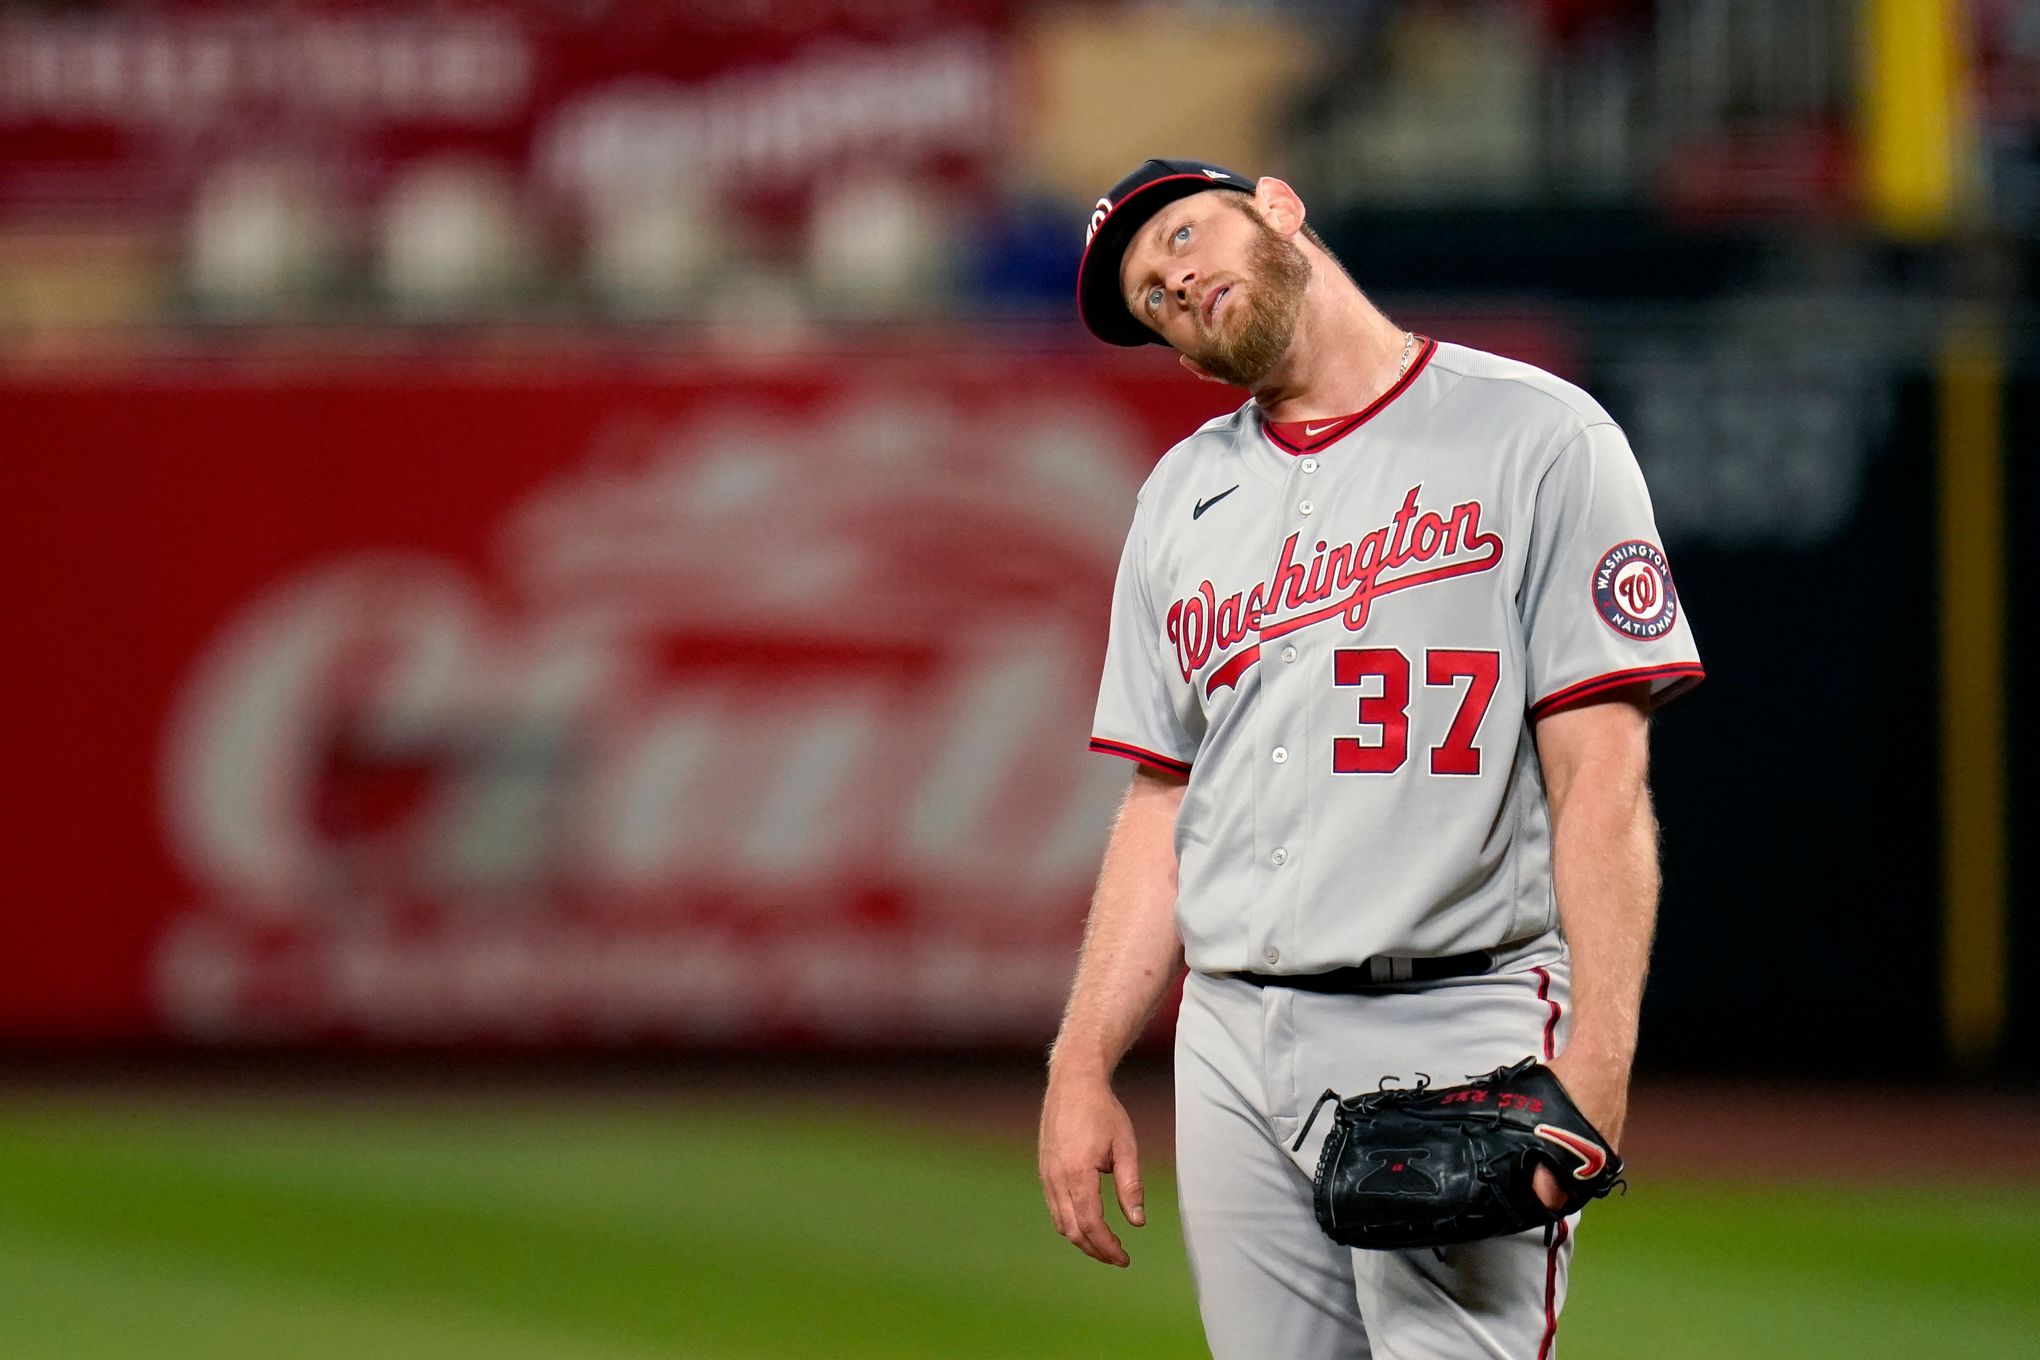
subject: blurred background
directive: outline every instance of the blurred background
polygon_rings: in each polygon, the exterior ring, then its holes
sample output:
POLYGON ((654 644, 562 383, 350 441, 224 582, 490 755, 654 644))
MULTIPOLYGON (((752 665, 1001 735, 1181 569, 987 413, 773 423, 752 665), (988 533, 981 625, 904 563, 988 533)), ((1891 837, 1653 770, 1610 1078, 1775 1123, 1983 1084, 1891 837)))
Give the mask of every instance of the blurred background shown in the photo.
POLYGON ((1587 386, 1630 431, 1711 675, 1656 726, 1666 885, 1630 1140, 1631 1194, 1591 1212, 1561 1338, 1569 1355, 1911 1356, 2040 1354, 2040 1027, 2031 672, 2013 662, 2036 586, 2040 419, 2040 6, 2020 0, 1390 0, 1055 4, 1016 0, 445 0, 441 3, 2 2, 0 19, 0 586, 7 594, 5 835, 0 835, 0 1356, 29 1357, 1181 1356, 1203 1353, 1168 1189, 1167 1013, 1123 1076, 1161 1204, 1122 1277, 1056 1238, 1033 1186, 1033 1109, 1124 763, 1084 753, 1114 563, 1140 479, 1171 442, 1237 398, 1187 379, 1159 352, 1107 352, 1074 320, 1073 271, 1095 197, 1147 155, 1189 155, 1290 180, 1360 283, 1403 325, 1540 364, 1587 386))

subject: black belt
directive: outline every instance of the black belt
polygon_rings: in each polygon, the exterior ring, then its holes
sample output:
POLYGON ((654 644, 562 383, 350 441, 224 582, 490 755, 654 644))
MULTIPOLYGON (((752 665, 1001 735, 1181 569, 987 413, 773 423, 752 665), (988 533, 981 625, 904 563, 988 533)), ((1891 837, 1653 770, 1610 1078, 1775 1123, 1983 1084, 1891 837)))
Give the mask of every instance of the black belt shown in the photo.
POLYGON ((1307 974, 1274 974, 1239 972, 1218 975, 1260 987, 1277 986, 1322 993, 1346 993, 1364 991, 1406 982, 1425 982, 1485 974, 1493 968, 1494 956, 1487 950, 1450 956, 1417 958, 1376 957, 1362 964, 1307 974))

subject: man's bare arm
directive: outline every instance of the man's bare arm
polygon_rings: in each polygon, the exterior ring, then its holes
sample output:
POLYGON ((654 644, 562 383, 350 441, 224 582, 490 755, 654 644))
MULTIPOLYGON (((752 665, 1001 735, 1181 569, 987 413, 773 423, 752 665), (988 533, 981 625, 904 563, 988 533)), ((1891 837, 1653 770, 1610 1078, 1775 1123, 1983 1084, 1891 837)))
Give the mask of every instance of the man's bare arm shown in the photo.
POLYGON ((1173 835, 1185 782, 1142 765, 1135 774, 1113 825, 1089 917, 1077 976, 1052 1055, 1040 1129, 1039 1162, 1045 1197, 1058 1232, 1089 1255, 1112 1265, 1128 1265, 1126 1250, 1104 1220, 1098 1176, 1112 1174, 1121 1210, 1134 1227, 1145 1223, 1137 1148, 1129 1116, 1111 1090, 1111 1075, 1181 970, 1183 950, 1173 921, 1177 883, 1173 835))
MULTIPOLYGON (((1657 826, 1648 789, 1648 726, 1645 691, 1640 687, 1612 699, 1554 713, 1537 722, 1536 736, 1553 822, 1553 872, 1558 908, 1572 958, 1573 1017, 1567 1045, 1551 1065, 1583 1111, 1607 1137, 1619 1144, 1626 1119, 1629 1081, 1658 900, 1657 826)), ((1537 1182, 1548 1204, 1563 1202, 1550 1173, 1541 1171, 1537 1182)))

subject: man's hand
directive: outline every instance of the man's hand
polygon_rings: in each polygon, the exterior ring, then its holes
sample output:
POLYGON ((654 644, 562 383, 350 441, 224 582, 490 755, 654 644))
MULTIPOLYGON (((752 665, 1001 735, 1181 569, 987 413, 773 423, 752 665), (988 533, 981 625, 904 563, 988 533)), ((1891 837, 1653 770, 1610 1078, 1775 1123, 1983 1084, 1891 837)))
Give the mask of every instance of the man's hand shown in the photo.
POLYGON ((1051 1073, 1042 1114, 1039 1143, 1039 1166, 1045 1197, 1058 1233, 1095 1260, 1121 1267, 1129 1265, 1129 1256, 1104 1219, 1099 1175, 1112 1175, 1119 1205, 1130 1226, 1143 1227, 1145 1219, 1137 1149, 1131 1120, 1105 1078, 1051 1073))
MULTIPOLYGON (((1616 1145, 1611 1151, 1619 1151, 1626 1116, 1628 1085, 1628 1065, 1594 1060, 1569 1048, 1548 1064, 1581 1112, 1604 1135, 1616 1145)), ((1533 1187, 1545 1206, 1555 1212, 1564 1209, 1568 1198, 1555 1174, 1542 1164, 1534 1172, 1533 1187)))

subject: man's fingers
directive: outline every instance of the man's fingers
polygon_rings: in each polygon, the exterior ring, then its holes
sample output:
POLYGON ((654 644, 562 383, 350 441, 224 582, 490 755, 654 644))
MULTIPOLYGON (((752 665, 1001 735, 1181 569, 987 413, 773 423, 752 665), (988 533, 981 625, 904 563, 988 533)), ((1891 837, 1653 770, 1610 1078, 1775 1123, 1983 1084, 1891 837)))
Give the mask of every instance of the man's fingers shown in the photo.
POLYGON ((1538 1165, 1535 1169, 1533 1180, 1533 1188, 1542 1203, 1553 1212, 1558 1212, 1564 1209, 1566 1202, 1566 1196, 1553 1173, 1546 1166, 1538 1165))
POLYGON ((1062 1192, 1057 1219, 1058 1232, 1073 1245, 1083 1248, 1083 1236, 1080 1226, 1080 1216, 1070 1193, 1066 1189, 1062 1192))
POLYGON ((1113 1152, 1115 1190, 1121 1211, 1129 1223, 1136 1227, 1144 1226, 1144 1191, 1139 1167, 1137 1146, 1130 1135, 1115 1142, 1113 1152))
POLYGON ((1055 1219, 1055 1228, 1065 1241, 1090 1258, 1115 1266, 1126 1265, 1126 1251, 1107 1225, 1104 1204, 1098 1192, 1098 1173, 1087 1166, 1055 1170, 1043 1184, 1049 1192, 1049 1215, 1055 1219))
POLYGON ((1087 1254, 1104 1263, 1124 1267, 1130 1261, 1120 1241, 1105 1222, 1100 1198, 1094 1180, 1089 1196, 1080 1195, 1076 1205, 1079 1215, 1078 1224, 1080 1239, 1077 1244, 1087 1254))
POLYGON ((1065 1208, 1065 1198, 1052 1173, 1044 1169, 1042 1182, 1045 1200, 1055 1229, 1058 1234, 1067 1237, 1069 1233, 1067 1212, 1065 1208))
POLYGON ((1086 1169, 1058 1175, 1062 1206, 1057 1218, 1058 1231, 1070 1242, 1088 1255, 1104 1263, 1125 1266, 1129 1260, 1119 1241, 1104 1221, 1096 1173, 1086 1169))

